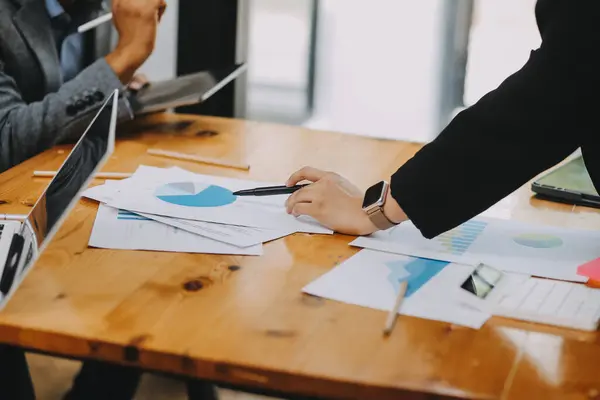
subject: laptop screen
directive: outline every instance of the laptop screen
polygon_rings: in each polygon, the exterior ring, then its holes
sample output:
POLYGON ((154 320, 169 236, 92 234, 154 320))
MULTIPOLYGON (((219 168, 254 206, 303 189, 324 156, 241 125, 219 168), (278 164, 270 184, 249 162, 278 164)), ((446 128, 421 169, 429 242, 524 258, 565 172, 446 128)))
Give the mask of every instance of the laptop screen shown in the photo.
POLYGON ((93 176, 101 167, 110 153, 114 151, 114 141, 116 125, 116 110, 117 102, 114 94, 105 103, 62 165, 58 170, 56 175, 31 211, 29 221, 36 235, 38 246, 41 250, 49 239, 50 234, 64 215, 79 198, 80 192, 87 187, 93 176))
POLYGON ((104 104, 68 156, 46 189, 42 194, 23 223, 20 235, 15 235, 9 251, 8 259, 0 261, 4 266, 0 280, 1 307, 7 298, 14 290, 21 279, 51 239, 70 210, 78 201, 81 193, 93 178, 94 174, 99 170, 114 150, 118 99, 118 93, 116 90, 104 104))

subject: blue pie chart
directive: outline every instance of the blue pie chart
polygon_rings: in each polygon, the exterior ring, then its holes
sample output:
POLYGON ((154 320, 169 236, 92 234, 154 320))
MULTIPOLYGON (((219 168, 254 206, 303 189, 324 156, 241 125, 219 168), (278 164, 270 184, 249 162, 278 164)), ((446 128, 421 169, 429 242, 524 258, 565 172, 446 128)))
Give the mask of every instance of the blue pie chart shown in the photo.
POLYGON ((189 207, 219 207, 228 205, 234 203, 236 198, 230 190, 219 186, 193 182, 178 182, 176 183, 169 183, 159 187, 155 192, 155 196, 160 200, 175 205, 189 207))

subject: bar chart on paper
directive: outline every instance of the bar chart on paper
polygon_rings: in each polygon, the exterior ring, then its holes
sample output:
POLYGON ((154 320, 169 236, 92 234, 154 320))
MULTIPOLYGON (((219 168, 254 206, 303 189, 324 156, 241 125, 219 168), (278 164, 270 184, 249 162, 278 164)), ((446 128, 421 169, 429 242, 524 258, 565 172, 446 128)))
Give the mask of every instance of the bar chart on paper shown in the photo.
POLYGON ((143 220, 149 221, 149 219, 138 214, 125 210, 118 210, 117 219, 122 220, 130 220, 145 221, 143 220))
POLYGON ((482 233, 488 224, 483 221, 474 220, 466 222, 462 225, 439 236, 432 241, 437 244, 439 248, 438 250, 444 253, 448 253, 453 255, 462 256, 482 233))
POLYGON ((487 221, 475 219, 467 222, 430 240, 424 238, 412 224, 403 224, 385 232, 380 232, 368 237, 362 237, 355 240, 351 245, 377 250, 449 262, 473 264, 479 261, 470 256, 469 250, 484 234, 489 225, 487 221))
POLYGON ((261 244, 242 248, 182 230, 168 225, 153 221, 137 214, 100 204, 97 215, 88 244, 96 248, 126 250, 140 250, 170 252, 197 253, 232 255, 262 255, 262 249, 261 244))

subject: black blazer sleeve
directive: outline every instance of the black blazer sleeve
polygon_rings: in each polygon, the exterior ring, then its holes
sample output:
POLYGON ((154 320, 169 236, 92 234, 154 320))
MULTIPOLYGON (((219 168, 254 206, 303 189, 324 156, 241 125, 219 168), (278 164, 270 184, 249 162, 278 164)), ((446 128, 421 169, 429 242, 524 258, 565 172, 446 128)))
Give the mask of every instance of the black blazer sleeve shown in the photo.
POLYGON ((597 1, 548 0, 541 16, 538 3, 538 23, 542 36, 542 46, 532 53, 526 65, 474 105, 458 115, 434 141, 427 145, 392 176, 392 195, 425 237, 431 238, 472 218, 515 190, 539 173, 556 164, 581 146, 585 153, 600 155, 597 138, 600 133, 598 118, 600 114, 600 6, 597 1))

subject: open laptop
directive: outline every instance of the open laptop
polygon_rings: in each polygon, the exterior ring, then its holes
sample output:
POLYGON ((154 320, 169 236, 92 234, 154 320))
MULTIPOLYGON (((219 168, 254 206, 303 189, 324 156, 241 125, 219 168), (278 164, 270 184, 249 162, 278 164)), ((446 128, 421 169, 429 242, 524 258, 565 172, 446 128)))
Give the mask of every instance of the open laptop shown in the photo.
POLYGON ((236 64, 227 68, 204 71, 179 77, 164 81, 152 82, 147 86, 135 92, 128 92, 128 98, 135 116, 154 112, 163 111, 167 109, 200 103, 204 102, 213 95, 242 74, 247 68, 245 64, 236 64))
POLYGON ((600 196, 594 186, 585 166, 582 156, 579 156, 545 174, 532 183, 532 191, 539 197, 548 200, 565 203, 600 208, 600 196))
POLYGON ((80 197, 80 193, 86 188, 96 172, 101 168, 114 150, 118 101, 118 91, 115 91, 106 101, 59 169, 47 188, 27 215, 12 215, 0 214, 0 310, 5 305, 20 283, 54 235, 80 197))

